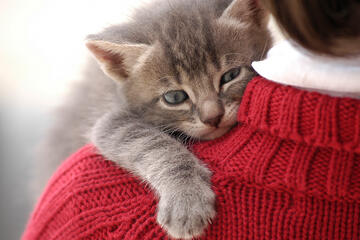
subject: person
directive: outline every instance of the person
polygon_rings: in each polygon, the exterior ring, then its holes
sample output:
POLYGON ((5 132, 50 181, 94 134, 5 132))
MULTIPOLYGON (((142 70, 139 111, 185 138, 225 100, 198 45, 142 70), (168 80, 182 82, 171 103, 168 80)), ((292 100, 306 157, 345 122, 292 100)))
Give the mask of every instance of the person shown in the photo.
MULTIPOLYGON (((238 113, 238 126, 221 138, 211 141, 198 143, 193 146, 193 152, 206 163, 213 173, 212 182, 217 198, 216 202, 217 216, 200 239, 360 239, 360 57, 360 34, 358 22, 360 18, 360 5, 358 0, 337 0, 333 1, 317 0, 306 1, 260 0, 269 10, 288 40, 275 46, 264 61, 253 63, 254 68, 261 76, 254 78, 247 87, 238 113)), ((66 160, 53 176, 33 212, 23 235, 22 240, 41 239, 167 239, 166 233, 156 223, 155 217, 157 200, 150 189, 135 177, 102 158, 92 145, 87 145, 66 160)))

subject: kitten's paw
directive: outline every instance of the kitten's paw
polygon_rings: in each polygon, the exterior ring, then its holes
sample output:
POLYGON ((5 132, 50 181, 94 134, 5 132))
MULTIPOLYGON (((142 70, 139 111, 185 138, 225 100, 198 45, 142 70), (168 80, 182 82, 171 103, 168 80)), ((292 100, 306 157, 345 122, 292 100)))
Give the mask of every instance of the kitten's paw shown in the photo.
POLYGON ((174 189, 175 192, 170 195, 162 196, 161 195, 158 208, 157 219, 158 223, 165 229, 172 238, 181 239, 189 239, 200 236, 208 225, 216 215, 215 208, 215 195, 208 184, 199 184, 203 186, 195 185, 189 185, 184 189, 174 189))

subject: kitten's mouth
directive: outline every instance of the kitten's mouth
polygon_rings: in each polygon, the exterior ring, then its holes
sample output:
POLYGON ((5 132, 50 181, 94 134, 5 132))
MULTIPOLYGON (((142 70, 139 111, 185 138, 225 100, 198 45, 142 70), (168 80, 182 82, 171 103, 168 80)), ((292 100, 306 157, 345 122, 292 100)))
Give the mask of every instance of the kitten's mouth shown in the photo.
POLYGON ((201 136, 200 139, 203 140, 212 140, 220 137, 227 133, 233 126, 226 126, 228 127, 223 127, 217 128, 209 133, 207 133, 201 136))

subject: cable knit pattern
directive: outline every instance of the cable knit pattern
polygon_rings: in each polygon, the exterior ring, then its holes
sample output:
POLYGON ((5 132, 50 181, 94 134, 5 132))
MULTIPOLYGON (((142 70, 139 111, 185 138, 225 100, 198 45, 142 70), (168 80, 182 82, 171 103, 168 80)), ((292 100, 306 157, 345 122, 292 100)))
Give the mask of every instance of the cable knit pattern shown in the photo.
MULTIPOLYGON (((346 98, 334 98, 316 93, 312 93, 270 82, 258 76, 250 82, 246 90, 238 115, 239 125, 224 137, 192 146, 194 153, 206 163, 213 173, 212 182, 217 198, 216 206, 217 217, 201 239, 215 240, 252 239, 360 239, 360 101, 346 98)), ((83 239, 121 239, 132 240, 169 239, 156 223, 155 219, 157 199, 149 189, 135 177, 99 156, 93 146, 88 145, 77 152, 62 165, 51 179, 32 215, 23 236, 22 240, 83 239)))

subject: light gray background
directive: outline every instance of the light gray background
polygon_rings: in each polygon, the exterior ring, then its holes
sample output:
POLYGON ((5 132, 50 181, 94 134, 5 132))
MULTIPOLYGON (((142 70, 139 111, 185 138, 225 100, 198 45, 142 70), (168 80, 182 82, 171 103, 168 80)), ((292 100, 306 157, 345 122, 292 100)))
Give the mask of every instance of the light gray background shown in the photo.
POLYGON ((62 101, 68 91, 70 83, 78 78, 84 60, 87 55, 87 51, 84 46, 84 38, 87 34, 95 32, 108 25, 126 20, 133 8, 145 0, 36 0, 0 0, 0 240, 19 240, 30 212, 33 207, 30 200, 29 184, 31 180, 31 170, 35 158, 34 150, 51 121, 51 110, 62 101))

